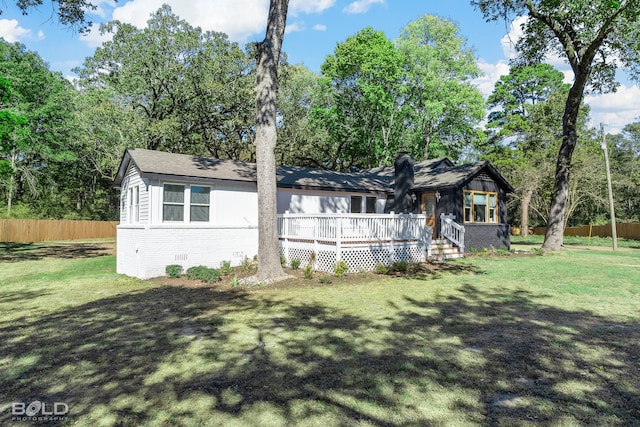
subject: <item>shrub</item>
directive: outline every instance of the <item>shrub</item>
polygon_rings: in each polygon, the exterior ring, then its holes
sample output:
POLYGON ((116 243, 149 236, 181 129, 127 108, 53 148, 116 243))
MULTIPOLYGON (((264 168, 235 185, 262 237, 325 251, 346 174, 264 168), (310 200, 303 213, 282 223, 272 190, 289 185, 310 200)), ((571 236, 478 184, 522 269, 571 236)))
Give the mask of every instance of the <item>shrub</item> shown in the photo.
POLYGON ((544 251, 540 248, 532 248, 531 251, 531 253, 536 254, 534 255, 542 256, 544 255, 544 251))
POLYGON ((341 260, 337 262, 336 262, 333 268, 334 274, 335 272, 336 277, 344 277, 346 273, 349 269, 349 267, 345 261, 341 260))
POLYGON ((296 270, 300 267, 301 261, 299 258, 296 258, 291 261, 291 268, 295 270, 296 270))
POLYGON ((204 266, 194 266, 187 269, 186 274, 188 279, 193 280, 201 280, 204 282, 211 283, 219 281, 221 277, 221 272, 218 270, 204 266))
POLYGON ((232 280, 231 279, 230 285, 232 288, 236 288, 239 284, 238 276, 236 275, 235 274, 232 280))
POLYGON ((233 270, 232 269, 231 265, 231 261, 222 261, 221 264, 220 270, 222 274, 226 276, 231 274, 233 270))
POLYGON ((330 276, 324 276, 319 279, 319 283, 324 284, 331 284, 332 282, 332 280, 330 276))
POLYGON ((166 276, 172 278, 179 278, 183 271, 183 267, 180 265, 174 264, 172 265, 167 265, 165 269, 166 276))
POLYGON ((377 264, 375 267, 375 272, 378 274, 385 275, 389 274, 390 270, 389 266, 388 266, 381 264, 377 264))
POLYGON ((402 260, 398 260, 394 262, 393 262, 390 268, 394 271, 403 273, 407 271, 409 264, 407 261, 402 260))
POLYGON ((280 255, 280 262, 282 267, 284 268, 286 266, 287 260, 285 256, 284 255, 280 255))
POLYGON ((314 274, 313 268, 311 263, 304 268, 303 269, 303 274, 305 279, 309 280, 313 278, 313 272, 314 274))
POLYGON ((240 268, 243 272, 248 273, 254 271, 257 265, 257 260, 252 261, 252 260, 245 256, 240 266, 240 268))

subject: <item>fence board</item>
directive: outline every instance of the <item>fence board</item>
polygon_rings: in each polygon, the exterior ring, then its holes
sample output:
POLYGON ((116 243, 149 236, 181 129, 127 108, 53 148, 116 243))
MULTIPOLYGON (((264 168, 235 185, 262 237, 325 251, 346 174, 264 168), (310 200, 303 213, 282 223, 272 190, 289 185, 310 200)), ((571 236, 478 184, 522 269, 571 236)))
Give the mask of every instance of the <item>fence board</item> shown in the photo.
POLYGON ((116 221, 96 221, 74 220, 36 220, 14 219, 0 219, 0 242, 36 242, 66 240, 74 240, 98 238, 116 238, 116 226, 120 223, 116 221))
MULTIPOLYGON (((587 225, 575 227, 565 227, 564 236, 579 236, 588 237, 588 235, 602 237, 611 237, 611 226, 608 224, 591 226, 587 225)), ((617 237, 622 238, 633 239, 640 240, 640 223, 616 223, 616 227, 617 237)), ((546 227, 533 227, 533 234, 540 235, 545 235, 546 227)))

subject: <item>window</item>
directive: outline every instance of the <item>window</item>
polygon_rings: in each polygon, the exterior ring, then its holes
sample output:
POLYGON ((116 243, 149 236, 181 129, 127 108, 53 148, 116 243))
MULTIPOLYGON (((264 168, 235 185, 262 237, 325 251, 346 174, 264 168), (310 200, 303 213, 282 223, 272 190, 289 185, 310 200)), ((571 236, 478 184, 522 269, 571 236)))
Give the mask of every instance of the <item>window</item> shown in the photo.
POLYGON ((464 218, 466 223, 497 223, 497 193, 477 191, 464 191, 464 218))
POLYGON ((366 197, 366 213, 376 213, 376 197, 366 197))
POLYGON ((362 213, 362 196, 351 196, 351 213, 362 213))
POLYGON ((165 184, 163 191, 163 221, 184 221, 184 195, 185 185, 165 184))
POLYGON ((351 196, 351 213, 376 213, 376 208, 377 198, 374 196, 357 196, 353 195, 355 196, 351 196))
POLYGON ((198 186, 191 186, 190 191, 190 220, 193 222, 205 222, 209 221, 210 195, 210 187, 198 186))
POLYGON ((139 186, 129 188, 128 213, 128 223, 139 223, 139 186))

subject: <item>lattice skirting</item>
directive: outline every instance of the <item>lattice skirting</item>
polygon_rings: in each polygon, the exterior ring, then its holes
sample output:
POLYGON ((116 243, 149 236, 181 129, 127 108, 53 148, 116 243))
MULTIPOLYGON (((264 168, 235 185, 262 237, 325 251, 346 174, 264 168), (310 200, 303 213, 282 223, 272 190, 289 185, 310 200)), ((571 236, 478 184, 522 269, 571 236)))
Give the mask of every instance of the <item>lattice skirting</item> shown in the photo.
MULTIPOLYGON (((406 241, 402 242, 394 242, 393 249, 390 242, 374 243, 342 244, 340 250, 340 260, 344 261, 349 267, 349 272, 353 273, 374 270, 377 264, 389 265, 395 261, 422 262, 426 261, 426 254, 427 250, 426 243, 418 241, 406 241)), ((287 265, 290 265, 292 260, 299 259, 302 268, 313 262, 315 271, 332 272, 338 259, 336 244, 318 243, 306 241, 291 241, 285 242, 280 240, 280 253, 287 259, 287 265)))

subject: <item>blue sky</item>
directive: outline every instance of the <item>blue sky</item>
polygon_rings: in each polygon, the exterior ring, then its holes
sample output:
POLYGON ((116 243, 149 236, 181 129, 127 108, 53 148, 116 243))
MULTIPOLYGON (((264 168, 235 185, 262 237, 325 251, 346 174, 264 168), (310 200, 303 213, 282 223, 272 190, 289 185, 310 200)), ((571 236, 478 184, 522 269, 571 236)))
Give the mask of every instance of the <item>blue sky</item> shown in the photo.
MULTIPOLYGON (((303 63, 317 73, 326 56, 334 51, 336 45, 366 26, 385 32, 388 38, 395 39, 406 24, 424 14, 432 14, 457 22, 464 37, 476 53, 479 66, 486 75, 474 82, 486 97, 500 75, 508 73, 508 60, 512 53, 508 35, 517 40, 518 25, 484 22, 481 14, 471 6, 468 0, 290 0, 287 32, 283 48, 291 63, 303 63)), ((1 5, 3 13, 0 17, 0 36, 9 42, 20 41, 30 50, 38 52, 49 64, 52 70, 60 71, 66 76, 73 77, 72 68, 79 66, 105 40, 98 33, 96 24, 116 19, 143 27, 151 14, 164 3, 171 5, 173 12, 193 25, 204 29, 226 32, 232 40, 243 43, 262 40, 269 0, 131 0, 127 1, 95 0, 100 8, 88 18, 95 23, 92 33, 84 37, 60 25, 53 14, 51 3, 45 0, 43 5, 24 17, 15 7, 15 1, 8 0, 1 5)), ((609 132, 616 133, 626 124, 637 120, 640 115, 640 88, 627 81, 616 94, 589 96, 585 99, 592 109, 591 119, 594 126, 605 123, 609 132)), ((553 65, 569 74, 568 69, 560 59, 551 60, 553 65)))

